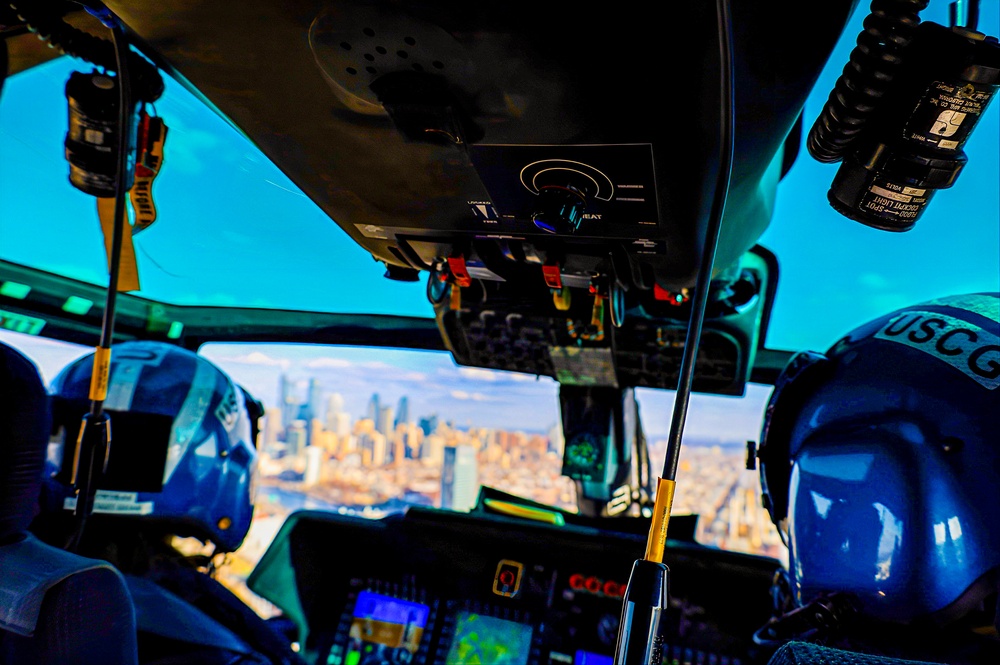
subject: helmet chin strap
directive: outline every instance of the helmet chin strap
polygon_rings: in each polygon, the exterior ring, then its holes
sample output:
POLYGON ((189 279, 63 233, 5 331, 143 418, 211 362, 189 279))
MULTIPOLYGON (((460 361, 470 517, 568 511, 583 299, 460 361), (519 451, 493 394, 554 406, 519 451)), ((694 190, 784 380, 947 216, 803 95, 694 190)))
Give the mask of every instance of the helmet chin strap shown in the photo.
MULTIPOLYGON (((854 622, 860 610, 857 600, 853 595, 843 592, 823 593, 801 606, 796 606, 788 570, 781 569, 776 572, 771 589, 775 616, 753 634, 754 643, 767 649, 776 649, 787 642, 798 641, 826 644, 846 640, 854 645, 865 643, 870 647, 880 641, 872 639, 871 627, 864 627, 854 622)), ((989 581, 994 593, 984 601, 993 603, 993 608, 984 607, 980 623, 966 623, 956 631, 952 625, 950 640, 964 634, 969 640, 960 639, 953 646, 956 653, 980 640, 995 640, 1000 644, 1000 570, 989 581)), ((896 626, 894 630, 910 631, 910 627, 896 626)), ((934 639, 923 633, 922 639, 934 639)), ((883 623, 876 633, 886 628, 883 623)), ((890 644, 896 638, 888 637, 890 644)))
POLYGON ((774 602, 775 614, 768 622, 754 633, 753 639, 755 643, 763 647, 776 648, 789 641, 817 641, 832 636, 857 614, 858 608, 855 600, 852 595, 842 592, 821 594, 803 606, 795 606, 791 585, 787 571, 782 569, 777 572, 772 583, 772 597, 774 602))

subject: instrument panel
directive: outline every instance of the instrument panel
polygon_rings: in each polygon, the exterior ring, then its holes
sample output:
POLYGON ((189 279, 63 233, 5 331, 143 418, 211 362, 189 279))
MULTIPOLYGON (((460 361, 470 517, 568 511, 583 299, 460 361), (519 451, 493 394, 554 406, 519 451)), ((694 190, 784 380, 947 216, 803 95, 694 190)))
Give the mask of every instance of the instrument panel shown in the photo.
MULTIPOLYGON (((627 533, 580 524, 544 524, 502 515, 456 513, 427 508, 410 508, 406 513, 375 520, 345 515, 305 511, 291 515, 248 582, 250 588, 281 606, 306 627, 305 649, 320 663, 331 665, 431 664, 436 665, 611 665, 618 632, 622 603, 632 563, 643 554, 645 520, 630 519, 627 533), (296 598, 270 593, 291 574, 296 581, 296 598)), ((780 563, 772 559, 721 551, 689 542, 670 541, 665 561, 672 571, 664 663, 683 665, 749 665, 766 662, 766 654, 755 653, 751 635, 770 617, 770 583, 780 563)))

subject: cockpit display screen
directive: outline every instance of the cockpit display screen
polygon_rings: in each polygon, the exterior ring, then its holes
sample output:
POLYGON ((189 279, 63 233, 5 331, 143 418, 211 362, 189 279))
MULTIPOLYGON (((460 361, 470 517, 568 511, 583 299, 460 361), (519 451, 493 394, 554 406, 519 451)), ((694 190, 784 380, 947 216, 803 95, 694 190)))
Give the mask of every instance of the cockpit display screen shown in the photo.
POLYGON ((400 662, 394 655, 404 651, 414 655, 418 650, 431 609, 423 604, 391 597, 368 591, 362 591, 357 595, 350 629, 345 663, 355 663, 374 658, 374 662, 400 662))
POLYGON ((473 663, 484 665, 526 665, 531 650, 532 626, 512 621, 471 612, 462 611, 456 615, 454 632, 444 665, 465 665, 473 663))

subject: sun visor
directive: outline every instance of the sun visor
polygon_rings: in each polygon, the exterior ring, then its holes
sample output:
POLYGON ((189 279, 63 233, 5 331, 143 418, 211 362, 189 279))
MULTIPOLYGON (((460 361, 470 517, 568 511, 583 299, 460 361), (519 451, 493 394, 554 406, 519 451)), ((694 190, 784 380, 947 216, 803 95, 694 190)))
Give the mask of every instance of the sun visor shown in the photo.
MULTIPOLYGON (((110 421, 110 433, 111 439, 107 470, 98 483, 97 488, 112 491, 143 492, 162 492, 165 466, 173 421, 168 415, 107 410, 110 421)), ((59 471, 56 479, 68 485, 73 461, 72 456, 84 414, 89 411, 89 402, 53 397, 53 438, 61 443, 64 436, 66 445, 61 447, 64 453, 61 461, 57 461, 59 471)), ((53 450, 59 446, 50 446, 53 450)))

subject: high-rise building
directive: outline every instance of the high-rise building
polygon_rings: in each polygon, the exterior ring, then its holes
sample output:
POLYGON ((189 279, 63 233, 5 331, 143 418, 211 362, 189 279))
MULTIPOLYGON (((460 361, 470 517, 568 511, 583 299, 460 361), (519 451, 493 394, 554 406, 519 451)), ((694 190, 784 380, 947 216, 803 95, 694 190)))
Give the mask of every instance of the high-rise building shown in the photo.
POLYGON ((318 446, 314 446, 310 445, 304 449, 306 456, 306 464, 304 474, 303 482, 305 486, 312 486, 317 484, 321 477, 322 466, 325 459, 325 450, 318 446))
POLYGON ((358 437, 358 447, 362 454, 363 464, 375 467, 380 467, 385 465, 387 460, 387 452, 386 437, 377 431, 373 431, 368 433, 363 434, 358 437))
POLYGON ((404 395, 400 398, 396 414, 395 420, 393 424, 394 429, 400 424, 405 424, 409 422, 408 401, 408 397, 404 395))
POLYGON ((368 405, 366 415, 367 418, 377 425, 380 413, 381 405, 380 399, 378 393, 374 393, 371 398, 368 405))
POLYGON ((461 446, 446 446, 444 450, 441 487, 441 507, 445 509, 468 511, 474 507, 478 497, 479 488, 476 452, 471 446, 459 445, 461 446))
POLYGON ((322 399, 323 393, 321 385, 318 380, 314 378, 310 378, 308 386, 307 401, 310 411, 310 418, 322 419, 322 399))
POLYGON ((436 432, 438 425, 438 416, 435 414, 419 419, 419 426, 422 430, 425 436, 431 435, 436 432))
MULTIPOLYGON (((320 411, 322 394, 322 390, 319 383, 315 378, 311 378, 308 383, 307 398, 305 402, 299 403, 294 419, 301 420, 305 422, 307 440, 311 441, 313 434, 314 423, 320 416, 320 411)), ((323 422, 319 421, 320 429, 323 422)))
POLYGON ((344 399, 340 393, 333 393, 327 396, 325 419, 326 429, 337 432, 337 423, 339 415, 343 413, 344 399))
POLYGON ((277 407, 265 408, 265 421, 263 425, 263 449, 267 449, 274 445, 279 439, 279 434, 283 431, 282 418, 283 413, 281 408, 277 407))
POLYGON ((300 420, 294 420, 285 432, 286 444, 286 454, 294 456, 304 449, 308 443, 306 423, 300 420))
POLYGON ((405 457, 412 459, 420 459, 422 455, 422 444, 424 436, 423 433, 417 425, 413 423, 408 423, 405 427, 405 457))
POLYGON ((351 434, 351 422, 350 415, 345 412, 338 412, 332 422, 328 418, 328 428, 332 431, 339 437, 345 437, 351 434))
POLYGON ((285 431, 298 416, 298 400, 295 394, 295 383, 283 373, 280 377, 279 389, 281 416, 281 426, 285 431))
POLYGON ((378 417, 375 422, 376 430, 386 436, 392 435, 393 427, 393 408, 390 406, 385 406, 380 409, 378 417))

